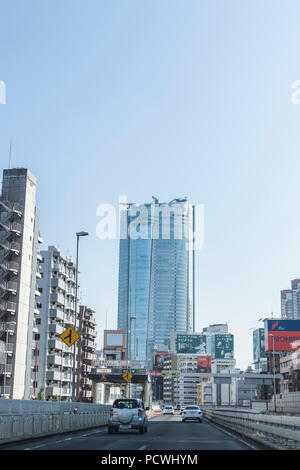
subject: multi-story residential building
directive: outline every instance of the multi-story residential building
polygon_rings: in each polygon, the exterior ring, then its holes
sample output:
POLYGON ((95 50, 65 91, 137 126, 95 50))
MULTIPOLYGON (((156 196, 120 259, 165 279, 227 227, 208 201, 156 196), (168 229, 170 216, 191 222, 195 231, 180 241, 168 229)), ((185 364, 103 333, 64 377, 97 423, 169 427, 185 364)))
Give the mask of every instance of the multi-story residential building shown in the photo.
POLYGON ((281 319, 300 319, 300 279, 295 279, 291 281, 291 289, 286 289, 281 291, 281 319))
POLYGON ((38 291, 36 286, 39 234, 39 213, 36 207, 36 189, 37 181, 35 177, 27 168, 3 170, 2 195, 0 199, 0 348, 3 352, 0 367, 0 395, 17 399, 30 398, 31 390, 31 362, 32 356, 34 319, 36 308, 35 304, 38 291))
POLYGON ((190 236, 194 229, 194 207, 190 205, 186 199, 175 199, 167 203, 160 203, 154 198, 154 203, 138 204, 128 204, 125 210, 121 210, 121 223, 119 265, 118 324, 118 329, 126 330, 128 347, 127 358, 152 362, 154 349, 170 348, 170 331, 193 331, 195 323, 194 308, 194 256, 193 243, 190 236))
POLYGON ((91 367, 96 358, 96 345, 95 340, 97 333, 95 329, 96 323, 94 315, 95 311, 86 306, 80 305, 79 308, 79 315, 78 330, 77 330, 81 337, 78 341, 78 357, 77 380, 76 396, 81 400, 85 401, 92 402, 92 382, 89 378, 89 374, 91 371, 91 367))
MULTIPOLYGON (((75 327, 75 303, 76 267, 71 256, 65 256, 58 246, 49 246, 47 250, 41 251, 42 260, 41 265, 41 278, 37 280, 40 294, 39 303, 39 314, 36 321, 38 332, 36 338, 38 342, 38 355, 37 390, 45 389, 45 400, 51 400, 70 401, 72 397, 73 369, 74 346, 69 347, 58 337, 70 326, 75 327)), ((77 368, 77 362, 74 367, 77 368)))
POLYGON ((284 376, 283 392, 287 393, 292 392, 296 392, 300 391, 300 349, 295 351, 280 358, 280 373, 284 376))

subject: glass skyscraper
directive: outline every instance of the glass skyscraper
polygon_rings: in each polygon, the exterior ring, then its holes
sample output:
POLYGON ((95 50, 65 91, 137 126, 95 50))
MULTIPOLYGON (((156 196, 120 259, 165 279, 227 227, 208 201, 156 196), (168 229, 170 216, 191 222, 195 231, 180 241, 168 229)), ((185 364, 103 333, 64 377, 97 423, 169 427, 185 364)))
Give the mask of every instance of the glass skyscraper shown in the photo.
POLYGON ((134 204, 130 203, 121 211, 120 224, 119 282, 118 303, 118 328, 127 330, 128 359, 144 360, 152 361, 153 350, 165 348, 170 346, 170 331, 194 331, 194 257, 193 242, 194 220, 194 209, 186 199, 175 199, 167 203, 161 203, 154 198, 153 203, 141 204, 134 204))

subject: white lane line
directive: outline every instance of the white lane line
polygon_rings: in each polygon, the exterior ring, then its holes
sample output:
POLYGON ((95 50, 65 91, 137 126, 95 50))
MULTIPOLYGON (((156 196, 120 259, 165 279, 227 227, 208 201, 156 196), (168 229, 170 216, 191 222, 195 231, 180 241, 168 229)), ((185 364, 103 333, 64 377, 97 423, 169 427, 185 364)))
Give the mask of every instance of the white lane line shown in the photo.
POLYGON ((72 440, 72 438, 65 438, 67 439, 63 439, 66 441, 72 440))
POLYGON ((147 447, 148 446, 144 445, 142 446, 137 450, 143 450, 147 448, 147 447))
POLYGON ((29 450, 38 448, 43 447, 47 444, 42 444, 44 445, 39 445, 34 447, 28 448, 23 449, 25 450, 29 450))

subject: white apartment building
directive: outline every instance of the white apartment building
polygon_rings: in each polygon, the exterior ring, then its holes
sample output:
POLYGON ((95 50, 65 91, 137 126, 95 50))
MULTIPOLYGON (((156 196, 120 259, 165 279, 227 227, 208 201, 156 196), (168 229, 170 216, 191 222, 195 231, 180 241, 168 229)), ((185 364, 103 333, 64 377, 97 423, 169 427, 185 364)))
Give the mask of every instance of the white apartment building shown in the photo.
MULTIPOLYGON (((36 337, 38 344, 38 353, 37 390, 40 391, 44 386, 45 400, 71 401, 72 397, 73 366, 74 346, 69 347, 58 337, 70 326, 75 327, 75 277, 76 267, 72 258, 63 254, 58 246, 49 246, 47 250, 41 251, 42 260, 41 265, 41 278, 37 280, 40 294, 39 303, 39 314, 36 321, 38 330, 36 337)), ((77 368, 77 360, 74 367, 77 368)), ((75 344, 77 354, 77 344, 75 344)))
POLYGON ((36 207, 36 178, 28 169, 22 168, 3 170, 2 194, 0 200, 0 352, 0 396, 15 399, 30 398, 31 389, 30 374, 33 342, 34 316, 36 298, 38 294, 36 285, 38 246, 40 241, 39 232, 39 213, 36 207))

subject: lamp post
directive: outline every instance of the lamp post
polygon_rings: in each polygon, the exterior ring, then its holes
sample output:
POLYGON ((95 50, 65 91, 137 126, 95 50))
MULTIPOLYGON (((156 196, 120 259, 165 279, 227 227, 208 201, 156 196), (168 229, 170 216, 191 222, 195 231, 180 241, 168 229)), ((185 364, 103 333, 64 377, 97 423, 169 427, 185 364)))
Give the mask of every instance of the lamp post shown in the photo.
POLYGON ((9 331, 8 326, 11 325, 16 325, 16 322, 14 321, 9 321, 11 322, 6 322, 6 356, 5 363, 4 376, 3 391, 3 395, 5 398, 6 380, 7 365, 8 355, 8 335, 9 331))
POLYGON ((275 370, 275 362, 274 345, 274 335, 272 334, 269 335, 272 336, 273 348, 273 372, 274 390, 274 410, 276 414, 276 387, 275 370))
MULTIPOLYGON (((130 332, 129 336, 130 340, 129 360, 129 366, 131 369, 132 355, 132 320, 135 320, 136 318, 136 316, 132 315, 130 317, 130 332)), ((132 388, 130 383, 130 398, 132 394, 132 388)), ((134 342, 133 345, 135 346, 134 342)))
MULTIPOLYGON (((78 280, 78 269, 79 247, 79 241, 80 237, 87 236, 90 234, 86 231, 76 232, 77 241, 76 256, 76 262, 75 283, 75 319, 74 328, 76 331, 77 321, 77 300, 78 280)), ((74 403, 75 399, 75 379, 76 371, 75 373, 76 352, 76 343, 74 343, 73 364, 73 371, 72 392, 72 400, 74 403)))

